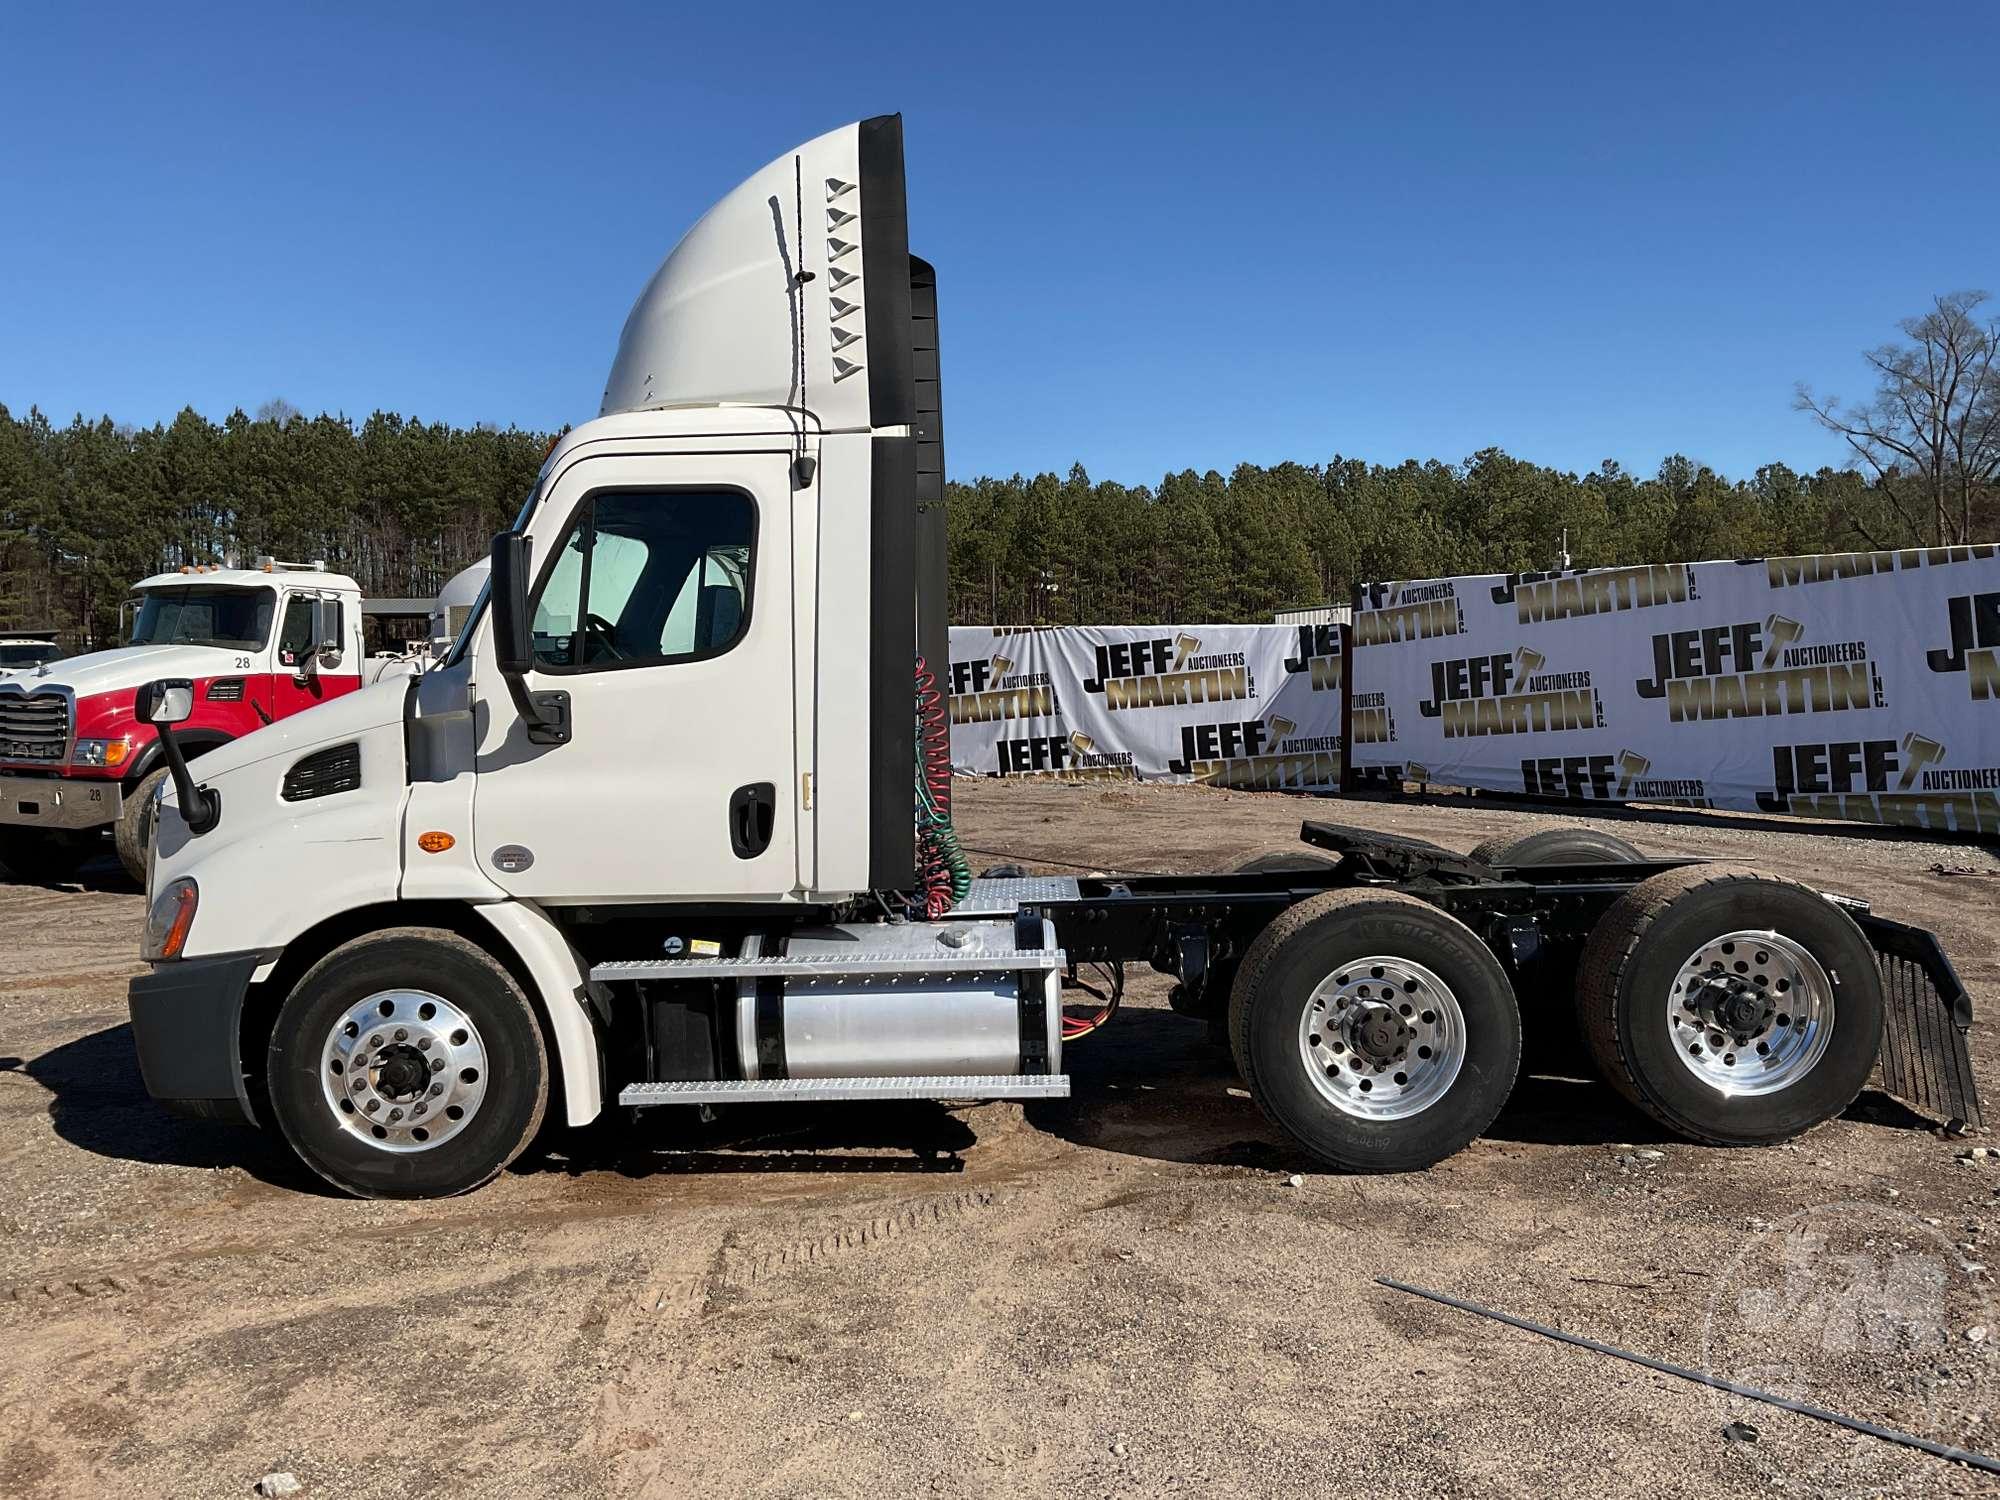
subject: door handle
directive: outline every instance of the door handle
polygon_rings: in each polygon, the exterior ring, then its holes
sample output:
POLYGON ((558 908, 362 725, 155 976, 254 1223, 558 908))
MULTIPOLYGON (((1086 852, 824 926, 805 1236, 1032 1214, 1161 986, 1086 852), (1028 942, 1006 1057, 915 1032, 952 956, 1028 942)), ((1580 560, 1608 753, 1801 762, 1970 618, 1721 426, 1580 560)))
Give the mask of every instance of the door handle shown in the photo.
POLYGON ((740 787, 732 795, 729 806, 729 823, 732 848, 738 858, 751 859, 763 853, 770 843, 775 824, 776 792, 773 783, 763 782, 740 787))

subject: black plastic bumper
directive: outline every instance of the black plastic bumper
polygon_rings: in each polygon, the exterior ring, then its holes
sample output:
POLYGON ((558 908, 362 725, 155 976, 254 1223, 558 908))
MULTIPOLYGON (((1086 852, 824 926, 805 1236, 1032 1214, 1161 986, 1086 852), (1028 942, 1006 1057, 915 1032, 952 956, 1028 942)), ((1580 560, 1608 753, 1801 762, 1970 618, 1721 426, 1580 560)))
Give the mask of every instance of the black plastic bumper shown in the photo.
POLYGON ((255 1122, 242 1065, 240 1021, 249 983, 263 956, 253 952, 172 961, 155 966, 150 974, 131 980, 127 997, 142 1076, 150 1095, 174 1112, 193 1117, 255 1122))

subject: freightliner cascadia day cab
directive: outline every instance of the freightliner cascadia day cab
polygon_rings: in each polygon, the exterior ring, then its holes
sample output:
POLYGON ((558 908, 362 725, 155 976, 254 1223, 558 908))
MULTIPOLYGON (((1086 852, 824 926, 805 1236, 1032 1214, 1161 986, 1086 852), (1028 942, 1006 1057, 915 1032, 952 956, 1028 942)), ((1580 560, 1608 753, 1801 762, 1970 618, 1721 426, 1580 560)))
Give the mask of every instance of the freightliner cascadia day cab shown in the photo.
POLYGON ((125 646, 50 662, 0 679, 0 866, 17 879, 46 882, 66 878, 105 844, 106 829, 128 874, 143 883, 155 792, 166 780, 166 765, 154 729, 133 716, 137 691, 156 677, 186 678, 193 686, 193 710, 179 732, 185 754, 195 758, 266 725, 361 687, 364 669, 360 592, 353 579, 312 564, 289 564, 261 558, 253 568, 197 567, 150 577, 133 586, 131 636, 125 646))
POLYGON ((1733 866, 1649 859, 1609 836, 1580 829, 1468 854, 1312 822, 1300 850, 1226 874, 1120 880, 967 874, 950 833, 941 443, 935 277, 907 248, 901 121, 892 115, 833 130, 755 172, 696 223, 643 290, 625 325, 599 415, 554 445, 513 529, 495 540, 487 592, 445 658, 422 676, 347 693, 185 765, 172 730, 201 696, 193 668, 147 685, 138 714, 160 726, 171 775, 154 840, 145 975, 131 985, 133 1027, 148 1090, 177 1109, 275 1128, 316 1172, 354 1194, 422 1196, 463 1192, 503 1170, 547 1122, 583 1125, 609 1109, 761 1100, 1044 1099, 1068 1094, 1063 1054, 1113 1017, 1130 961, 1174 975, 1173 1007, 1208 1024, 1270 1119, 1310 1154, 1350 1171, 1418 1169, 1459 1149, 1492 1122, 1516 1079, 1525 1026, 1579 1027, 1610 1082, 1642 1108, 1694 1140, 1752 1145, 1791 1137, 1844 1108, 1872 1075, 1934 1113, 1977 1118, 1962 1038, 1970 1003, 1934 937, 1792 881, 1733 866), (1107 976, 1089 1005, 1063 1005, 1080 964, 1107 976))

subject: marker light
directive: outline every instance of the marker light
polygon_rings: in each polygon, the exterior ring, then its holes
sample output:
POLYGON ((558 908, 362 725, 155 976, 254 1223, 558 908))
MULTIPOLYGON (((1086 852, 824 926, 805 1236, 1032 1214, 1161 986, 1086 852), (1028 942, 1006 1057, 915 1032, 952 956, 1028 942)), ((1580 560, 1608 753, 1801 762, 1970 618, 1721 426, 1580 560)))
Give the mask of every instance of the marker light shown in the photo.
POLYGON ((451 834, 441 831, 427 831, 418 837, 417 842, 420 849, 425 852, 434 854, 448 851, 455 845, 455 839, 451 834))

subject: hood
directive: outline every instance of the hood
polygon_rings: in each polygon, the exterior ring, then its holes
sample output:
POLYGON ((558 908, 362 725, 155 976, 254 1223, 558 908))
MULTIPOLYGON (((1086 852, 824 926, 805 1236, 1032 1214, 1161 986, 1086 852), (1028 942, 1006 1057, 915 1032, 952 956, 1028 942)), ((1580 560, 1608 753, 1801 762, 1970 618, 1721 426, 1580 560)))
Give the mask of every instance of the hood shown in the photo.
POLYGON ((413 676, 396 675, 331 699, 205 753, 194 766, 197 781, 207 781, 276 756, 291 755, 349 738, 402 719, 413 676))
POLYGON ((129 646, 85 654, 48 664, 46 675, 37 667, 0 675, 0 680, 29 692, 68 687, 78 699, 120 689, 133 690, 152 679, 183 677, 197 679, 238 674, 249 670, 235 665, 245 652, 209 646, 165 644, 129 646))

